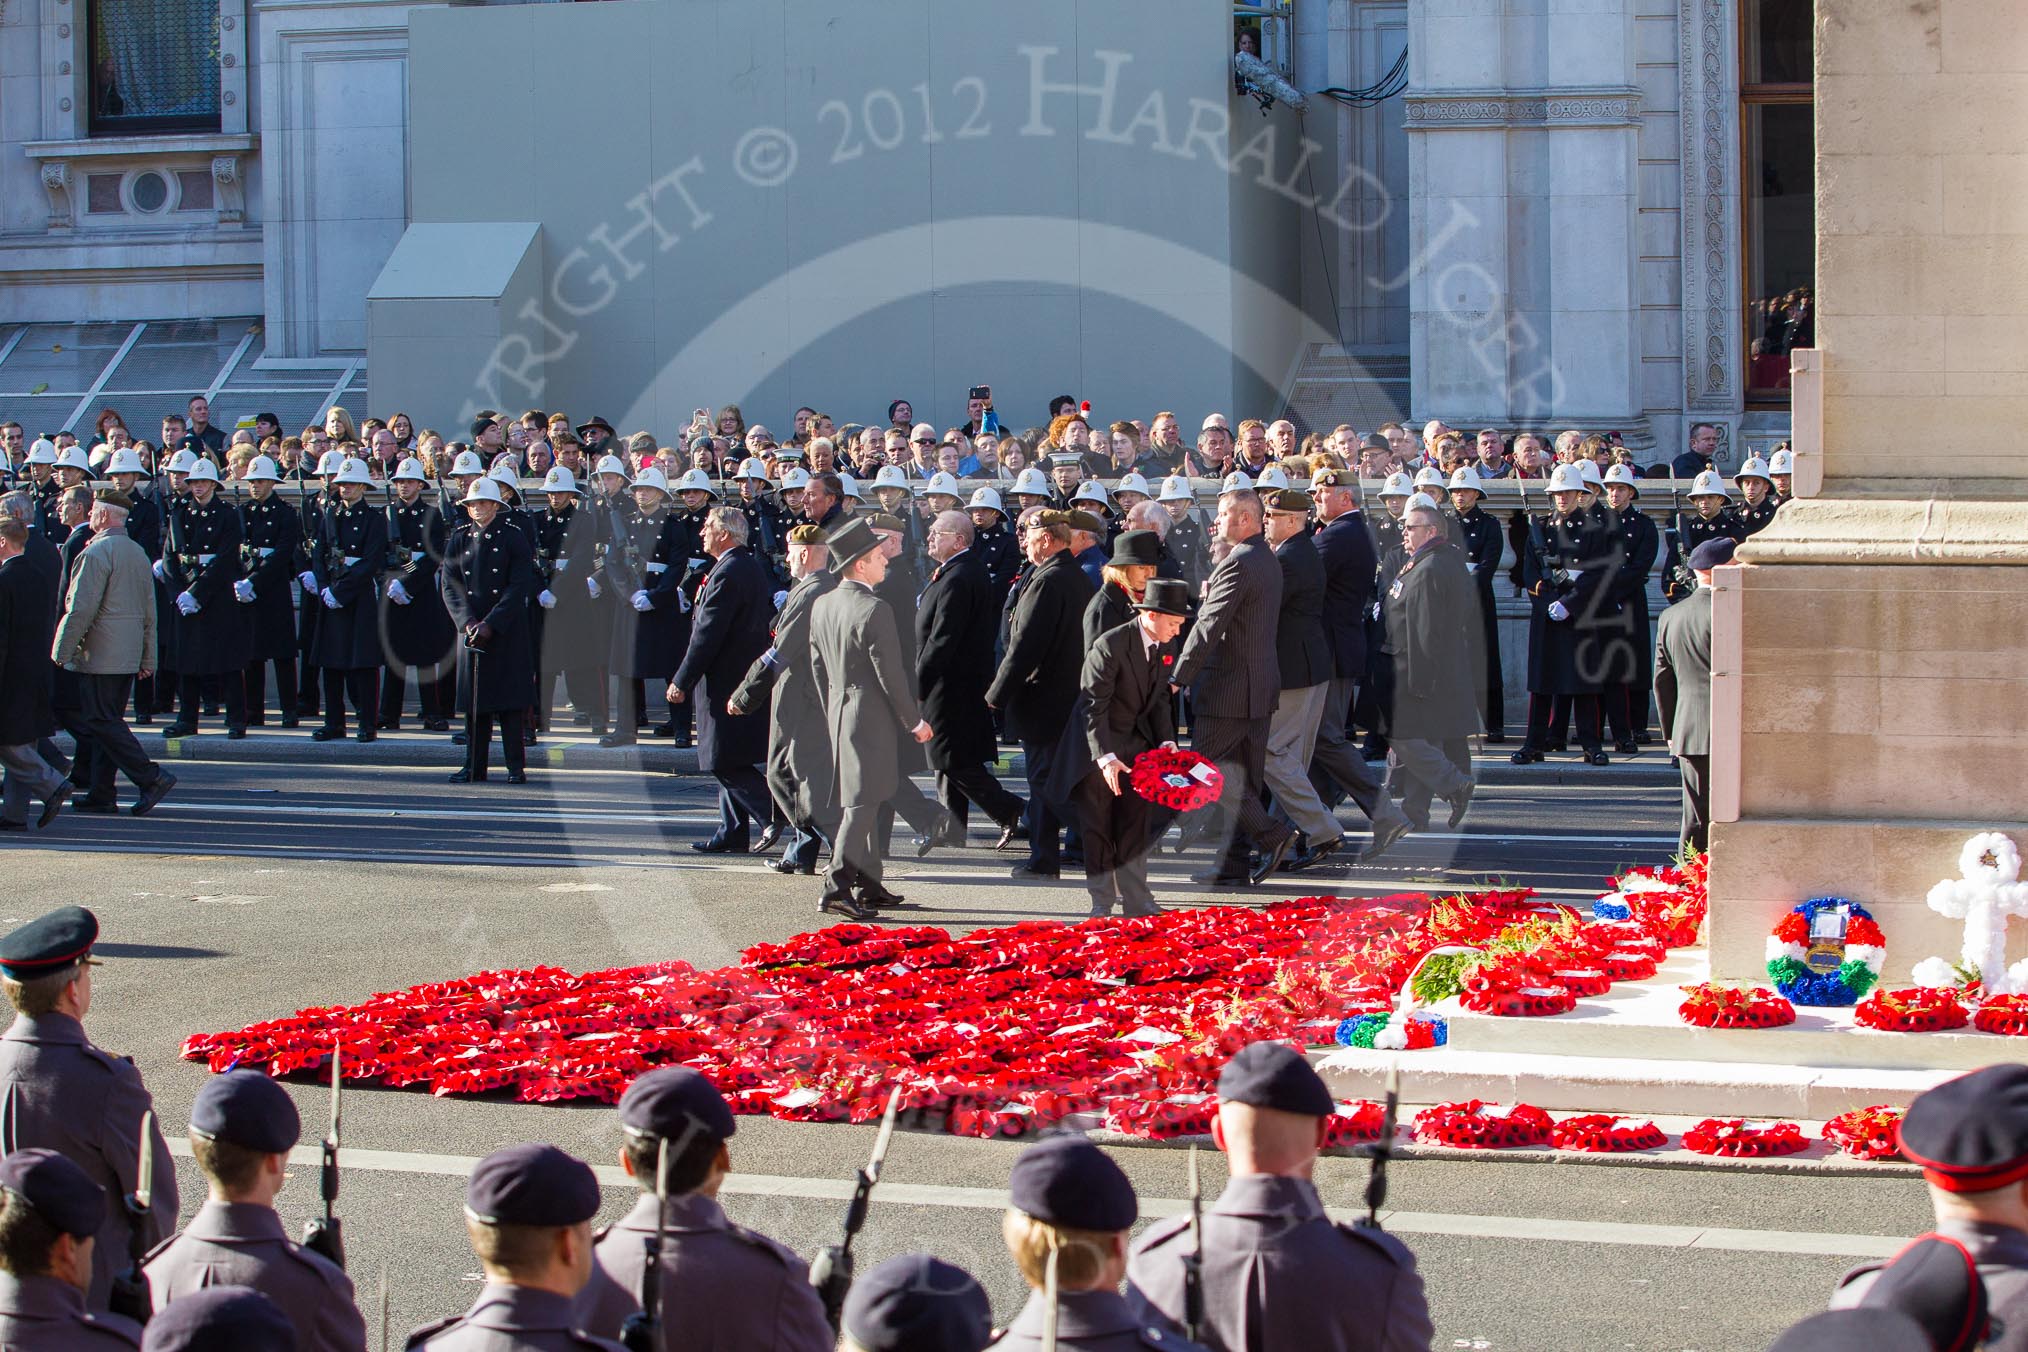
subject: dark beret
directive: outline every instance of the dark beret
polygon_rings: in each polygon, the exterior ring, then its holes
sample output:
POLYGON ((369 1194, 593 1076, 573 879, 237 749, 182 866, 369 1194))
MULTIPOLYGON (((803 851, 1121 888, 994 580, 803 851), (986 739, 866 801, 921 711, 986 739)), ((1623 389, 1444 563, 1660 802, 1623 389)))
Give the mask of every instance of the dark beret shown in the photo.
POLYGON ((1161 540, 1153 530, 1136 529, 1122 532, 1114 541, 1113 550, 1109 563, 1116 566, 1158 566, 1160 562, 1161 540))
POLYGON ((1013 1166, 1010 1182, 1012 1206, 1038 1220, 1057 1226, 1104 1232, 1130 1229, 1139 1214, 1132 1183, 1107 1153, 1083 1137, 1066 1135, 1046 1138, 1023 1153, 1013 1166))
POLYGON ((906 530, 906 523, 899 517, 887 512, 875 512, 868 515, 865 519, 870 527, 877 531, 901 532, 906 530))
POLYGON ((477 443, 485 431, 494 426, 496 421, 494 418, 481 416, 472 422, 470 428, 470 440, 477 443))
POLYGON ((467 1187, 466 1212, 481 1223, 552 1227, 567 1227, 588 1220, 597 1212, 602 1197, 592 1168, 551 1144, 526 1143, 502 1149, 482 1159, 474 1169, 467 1187))
POLYGON ((234 1070, 214 1077, 199 1088, 193 1103, 190 1130, 193 1135, 230 1143, 265 1154, 285 1153, 294 1147, 301 1135, 300 1115, 288 1092, 261 1070, 234 1070))
POLYGON ((1969 1352, 1986 1341, 1991 1312, 1986 1288, 1975 1260, 1962 1243, 1932 1233, 1910 1242, 1883 1268, 1861 1297, 1859 1308, 1896 1310, 1911 1317, 1924 1328, 1936 1352, 1969 1352))
POLYGON ((1934 1352, 1923 1327, 1909 1317, 1893 1310, 1838 1309, 1812 1315, 1788 1329, 1769 1347, 1768 1352, 1934 1352))
POLYGON ((721 1093, 704 1075, 686 1066, 653 1069, 635 1079, 620 1099, 619 1112, 622 1125, 631 1134, 681 1142, 697 1129, 722 1142, 736 1133, 736 1120, 721 1093))
POLYGON ((1306 514, 1315 506, 1309 494, 1295 489, 1282 489, 1273 491, 1267 496, 1265 504, 1270 511, 1285 513, 1299 513, 1306 514))
POLYGON ((246 1286, 223 1285, 201 1289, 172 1299, 153 1316, 144 1330, 142 1352, 296 1352, 298 1343, 293 1325, 274 1301, 257 1290, 246 1286))
POLYGON ((80 1239, 97 1235, 108 1215, 108 1202, 104 1188, 67 1157, 54 1150, 26 1147, 0 1159, 0 1187, 21 1197, 37 1215, 61 1232, 80 1239))
POLYGON ((1914 1098, 1899 1128, 1901 1153, 1922 1167, 1928 1182, 1947 1191, 1962 1193, 1989 1191, 2028 1180, 2028 1065, 2012 1064, 1986 1067, 1948 1081, 1914 1098))
POLYGON ((865 1352, 980 1352, 991 1342, 991 1314, 988 1299, 978 1282, 961 1268, 925 1254, 904 1254, 881 1263, 852 1286, 842 1309, 842 1331, 865 1352))
POLYGON ((1064 522, 1070 529, 1096 535, 1105 533, 1106 526, 1095 514, 1081 510, 1072 510, 1064 513, 1064 522))
POLYGON ((1323 471, 1312 478, 1312 489, 1320 487, 1352 488, 1356 489, 1359 485, 1359 476, 1355 471, 1349 470, 1332 469, 1323 471))
POLYGON ((812 523, 803 523, 792 528, 788 535, 788 543, 799 545, 823 545, 826 541, 821 528, 812 523))
POLYGON ((1692 550, 1688 557, 1689 567, 1694 571, 1708 571, 1732 563, 1737 547, 1736 542, 1726 536, 1702 542, 1692 550))
POLYGON ((1335 1103, 1327 1087, 1303 1054, 1284 1042, 1262 1041, 1246 1045, 1223 1066, 1217 1084, 1217 1094, 1221 1100, 1309 1116, 1324 1117, 1335 1112, 1335 1103))
POLYGON ((0 937, 0 974, 21 982, 63 970, 86 960, 101 931, 94 913, 80 906, 65 906, 34 919, 0 937))

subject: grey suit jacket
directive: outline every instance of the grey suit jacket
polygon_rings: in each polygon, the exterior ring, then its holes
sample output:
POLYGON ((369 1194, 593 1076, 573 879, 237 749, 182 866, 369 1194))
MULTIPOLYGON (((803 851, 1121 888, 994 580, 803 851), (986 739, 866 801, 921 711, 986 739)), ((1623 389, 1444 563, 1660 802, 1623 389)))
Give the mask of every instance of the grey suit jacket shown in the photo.
POLYGON ((843 808, 883 803, 899 788, 901 738, 922 719, 913 688, 916 675, 905 658, 892 609, 861 583, 847 579, 817 600, 812 613, 811 634, 817 688, 821 690, 836 760, 836 800, 843 808))
POLYGON ((1192 687, 1193 712, 1197 717, 1266 718, 1273 713, 1281 692, 1281 679, 1276 640, 1283 585, 1281 567, 1263 535, 1234 547, 1211 573, 1204 602, 1177 661, 1175 684, 1192 687))
POLYGON ((1696 592, 1666 609, 1658 621, 1653 688, 1659 715, 1673 750, 1679 755, 1709 755, 1711 722, 1710 703, 1712 619, 1712 588, 1700 586, 1696 592))

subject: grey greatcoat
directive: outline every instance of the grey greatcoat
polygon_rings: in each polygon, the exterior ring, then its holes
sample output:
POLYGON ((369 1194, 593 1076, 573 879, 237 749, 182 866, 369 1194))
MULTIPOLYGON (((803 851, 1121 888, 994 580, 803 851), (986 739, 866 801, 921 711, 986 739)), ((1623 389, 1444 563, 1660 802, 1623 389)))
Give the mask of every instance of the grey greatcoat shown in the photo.
POLYGON ((837 576, 821 569, 795 582, 774 621, 772 646, 753 663, 734 696, 743 708, 758 714, 773 694, 766 767, 770 793, 787 816, 798 823, 811 822, 833 811, 831 741, 823 693, 815 681, 810 633, 811 616, 817 599, 836 586, 837 576))
MULTIPOLYGON (((1945 1219, 1934 1226, 1934 1233, 1964 1245, 1976 1264, 1996 1323, 2004 1324, 2004 1334, 1980 1345, 1988 1352, 2028 1352, 2028 1234, 2014 1228, 1964 1219, 1945 1219)), ((1859 1266, 1843 1277, 1830 1302, 1832 1308, 1856 1307, 1884 1263, 1876 1262, 1859 1266)))
POLYGON ((914 692, 915 675, 905 661, 892 611, 862 584, 846 578, 816 602, 810 622, 816 684, 823 696, 835 763, 831 776, 836 803, 845 808, 879 805, 898 790, 901 739, 922 720, 914 692))
MULTIPOLYGON (((20 1015, 0 1038, 0 1154, 34 1146, 55 1150, 71 1159, 105 1189, 112 1203, 94 1246, 89 1306, 105 1308, 115 1272, 127 1266, 132 1223, 117 1198, 138 1188, 138 1149, 143 1114, 155 1108, 132 1062, 93 1046, 78 1020, 56 1012, 35 1017, 20 1015)), ((142 1222, 145 1242, 151 1245, 174 1229, 178 1203, 174 1164, 158 1124, 150 1132, 153 1178, 149 1213, 142 1222)))
MULTIPOLYGON (((1251 1175, 1233 1178, 1202 1219, 1202 1269, 1206 1345, 1218 1352, 1248 1352, 1252 1349, 1301 1349, 1305 1352, 1428 1352, 1433 1331, 1423 1285, 1413 1255, 1399 1240, 1380 1231, 1333 1223, 1326 1215, 1313 1184, 1297 1178, 1251 1175)), ((1135 1244, 1129 1259, 1127 1300, 1144 1318, 1180 1330, 1184 1311, 1183 1258, 1193 1250, 1188 1216, 1157 1222, 1135 1244)))
MULTIPOLYGON (((835 1343, 820 1300, 809 1283, 807 1265, 789 1248, 730 1221, 713 1198, 691 1193, 668 1201, 666 1238, 660 1266, 661 1349, 709 1349, 713 1352, 830 1352, 835 1343)), ((644 1193, 625 1217, 598 1233, 591 1279, 577 1298, 576 1313, 586 1333, 616 1338, 627 1316, 636 1311, 646 1265, 644 1240, 656 1232, 656 1199, 644 1193)))
POLYGON ((85 1295, 62 1279, 47 1274, 22 1277, 0 1272, 0 1347, 63 1349, 67 1352, 122 1352, 142 1346, 142 1328, 132 1320, 103 1311, 87 1311, 85 1295))
POLYGON ((207 1200, 180 1234, 153 1249, 144 1265, 155 1313, 176 1299, 213 1286, 236 1285, 254 1288, 272 1299, 295 1327, 299 1352, 363 1352, 367 1344, 363 1318, 356 1306, 353 1283, 341 1268, 290 1239, 276 1211, 265 1205, 207 1200))
POLYGON ((1654 672, 1654 693, 1660 719, 1671 749, 1679 756, 1710 754, 1710 695, 1712 623, 1712 590, 1702 586, 1664 611, 1658 622, 1654 672))
POLYGON ((413 1331, 404 1345, 408 1349, 428 1349, 432 1352, 581 1352, 585 1348, 604 1352, 624 1352, 619 1343, 581 1331, 573 1299, 554 1292, 487 1281, 473 1306, 464 1314, 428 1324, 413 1331))
POLYGON ((1481 730, 1476 686, 1482 669, 1481 626, 1476 608, 1476 589, 1459 548, 1442 539, 1425 546, 1404 564, 1384 598, 1386 629, 1384 649, 1392 658, 1395 675, 1391 733, 1396 739, 1438 742, 1470 737, 1481 730))

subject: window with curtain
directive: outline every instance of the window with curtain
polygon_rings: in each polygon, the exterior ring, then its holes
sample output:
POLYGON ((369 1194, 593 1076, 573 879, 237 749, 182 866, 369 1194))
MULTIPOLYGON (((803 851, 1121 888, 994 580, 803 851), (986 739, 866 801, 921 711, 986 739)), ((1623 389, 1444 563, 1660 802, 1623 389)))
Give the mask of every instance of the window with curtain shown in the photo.
POLYGON ((216 131, 220 126, 220 67, 217 0, 89 0, 89 39, 92 55, 90 130, 95 135, 127 135, 179 131, 216 131))
POLYGON ((1744 0, 1741 6, 1742 225, 1747 401, 1758 406, 1783 406, 1790 401, 1789 353, 1793 348, 1814 346, 1814 217, 1812 0, 1744 0))

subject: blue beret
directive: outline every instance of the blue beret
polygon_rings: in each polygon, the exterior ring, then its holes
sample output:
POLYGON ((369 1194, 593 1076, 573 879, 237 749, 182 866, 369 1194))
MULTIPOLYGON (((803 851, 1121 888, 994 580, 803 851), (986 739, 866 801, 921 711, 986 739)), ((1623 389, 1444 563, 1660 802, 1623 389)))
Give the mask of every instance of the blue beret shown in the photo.
POLYGON ((1249 1044, 1232 1057, 1221 1070, 1216 1089, 1221 1100, 1315 1117, 1331 1116, 1336 1105, 1324 1082, 1302 1053, 1285 1043, 1264 1041, 1249 1044))
POLYGON ((1859 1307, 1871 1310, 1896 1310, 1909 1316, 1923 1327, 1936 1352, 1971 1352, 1989 1339, 1990 1309, 1987 1292, 1975 1260, 1962 1243, 1933 1234, 1918 1237, 1890 1260, 1864 1292, 1859 1307))
POLYGON ((17 928, 0 938, 0 973, 16 981, 24 981, 55 972, 86 960, 99 935, 99 923, 91 911, 79 906, 67 906, 44 915, 17 928))
POLYGON ((722 1095, 706 1076, 688 1067, 676 1066, 653 1069, 633 1080, 619 1102, 621 1125, 633 1134, 684 1143, 693 1131, 700 1131, 722 1142, 736 1133, 736 1120, 722 1095))
POLYGON ((1720 537, 1700 543, 1688 555, 1688 566, 1694 571, 1709 571, 1733 562, 1737 543, 1728 537, 1720 537))
POLYGON ((488 1224, 563 1227, 579 1224, 595 1215, 601 1203, 600 1188, 590 1167, 553 1145, 532 1143, 507 1147, 484 1158, 474 1169, 467 1187, 466 1210, 473 1219, 488 1224))
POLYGON ((59 1231, 80 1239, 97 1235, 108 1215, 108 1201, 103 1187, 83 1171, 81 1167, 59 1152, 42 1148, 24 1148, 0 1159, 0 1187, 21 1197, 35 1213, 59 1231))
POLYGON ((1954 1193, 1988 1191, 2028 1180, 2028 1065, 2008 1064, 1983 1068, 1943 1083, 1916 1097, 1899 1126, 1901 1153, 1922 1167, 1928 1183, 1954 1193))
POLYGON ((250 1287, 221 1284, 176 1297, 163 1306, 146 1325, 142 1344, 143 1352, 296 1352, 298 1341, 292 1324, 271 1298, 250 1287))
POLYGON ((1923 1327, 1907 1316, 1891 1310, 1838 1309, 1812 1315, 1786 1330, 1769 1348, 1767 1352, 1934 1352, 1923 1327))
POLYGON ((288 1092, 263 1072, 255 1070, 235 1070, 214 1077, 201 1086, 194 1099, 190 1127, 192 1134, 245 1147, 265 1154, 285 1153, 294 1147, 301 1135, 300 1115, 288 1092))
POLYGON ((991 1313, 988 1299, 979 1283, 961 1268, 925 1254, 904 1254, 879 1264, 851 1287, 842 1310, 842 1331, 864 1352, 980 1352, 991 1342, 991 1313))
POLYGON ((1013 1166, 1010 1182, 1012 1206, 1031 1217, 1053 1225, 1102 1232, 1128 1230, 1137 1219, 1137 1200, 1130 1180, 1106 1152, 1083 1137, 1067 1135, 1046 1138, 1024 1152, 1013 1166))

